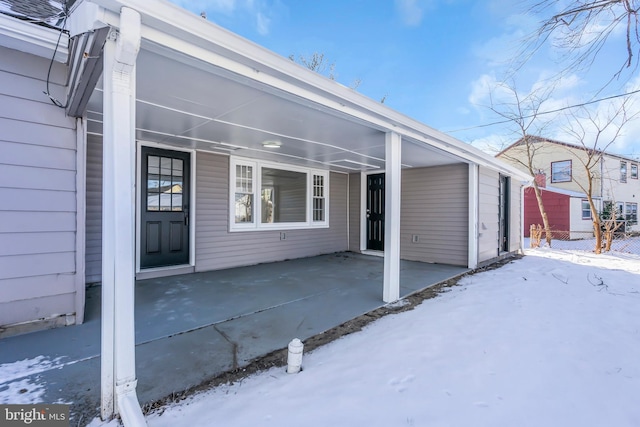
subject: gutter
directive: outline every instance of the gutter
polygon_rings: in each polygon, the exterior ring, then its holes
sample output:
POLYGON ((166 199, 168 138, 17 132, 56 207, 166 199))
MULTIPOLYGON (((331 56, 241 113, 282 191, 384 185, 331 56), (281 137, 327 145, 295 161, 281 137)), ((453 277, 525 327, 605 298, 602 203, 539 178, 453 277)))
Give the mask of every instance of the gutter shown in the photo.
POLYGON ((69 36, 64 32, 60 34, 61 30, 57 30, 37 25, 2 14, 0 14, 0 45, 12 49, 32 54, 41 57, 51 59, 55 52, 54 61, 62 63, 66 63, 68 59, 68 52, 69 36), (60 41, 56 50, 56 45, 60 36, 60 41))

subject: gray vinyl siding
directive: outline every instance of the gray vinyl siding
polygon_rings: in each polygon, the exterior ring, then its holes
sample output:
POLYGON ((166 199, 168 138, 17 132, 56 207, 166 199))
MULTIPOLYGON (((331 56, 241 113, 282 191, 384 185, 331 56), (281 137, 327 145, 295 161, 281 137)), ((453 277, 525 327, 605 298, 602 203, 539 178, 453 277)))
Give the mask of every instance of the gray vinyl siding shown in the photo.
POLYGON ((401 240, 401 258, 409 260, 467 266, 468 262, 468 164, 456 164, 444 166, 402 170, 401 240), (418 236, 418 242, 414 243, 412 239, 414 235, 418 236))
POLYGON ((361 215, 362 211, 361 202, 361 174, 350 174, 349 177, 349 250, 355 252, 360 252, 361 226, 361 215))
POLYGON ((282 231, 273 230, 229 232, 229 157, 202 152, 198 152, 196 158, 196 271, 213 270, 310 256, 347 250, 347 175, 334 173, 330 174, 330 227, 326 228, 282 231), (281 241, 281 232, 285 234, 285 239, 281 241))
MULTIPOLYGON (((64 110, 55 106, 44 94, 49 60, 0 47, 0 153, 0 227, 0 326, 52 318, 60 315, 76 313, 76 293, 76 143, 75 120, 65 116, 64 110)), ((63 65, 54 62, 51 75, 50 87, 53 94, 63 100, 66 69, 63 65)))
POLYGON ((479 217, 478 260, 480 263, 497 257, 499 246, 499 172, 483 167, 479 167, 479 217))
POLYGON ((102 141, 101 137, 92 135, 87 135, 86 164, 86 224, 85 247, 85 279, 87 283, 101 282, 102 216, 102 141))

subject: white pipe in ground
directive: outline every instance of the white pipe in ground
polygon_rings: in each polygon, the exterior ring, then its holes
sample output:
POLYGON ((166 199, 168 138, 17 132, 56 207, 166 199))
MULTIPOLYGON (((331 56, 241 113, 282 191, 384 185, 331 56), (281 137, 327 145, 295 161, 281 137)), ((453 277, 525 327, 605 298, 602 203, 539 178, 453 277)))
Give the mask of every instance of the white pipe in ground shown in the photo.
POLYGON ((300 339, 296 338, 290 342, 288 346, 287 373, 297 373, 301 371, 303 350, 304 346, 300 339))

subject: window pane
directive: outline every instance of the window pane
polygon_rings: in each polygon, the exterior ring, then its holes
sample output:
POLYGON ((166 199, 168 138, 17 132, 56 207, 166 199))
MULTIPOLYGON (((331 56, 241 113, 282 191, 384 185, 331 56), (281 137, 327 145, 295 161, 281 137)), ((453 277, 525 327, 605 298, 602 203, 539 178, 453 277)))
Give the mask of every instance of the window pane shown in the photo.
POLYGON ((159 170, 160 158, 156 156, 148 156, 147 161, 147 211, 155 211, 159 210, 159 188, 160 184, 159 177, 159 170))
POLYGON ((175 177, 182 177, 183 175, 183 160, 179 159, 173 159, 172 170, 172 175, 175 177))
POLYGON ((252 171, 253 167, 245 165, 236 165, 236 192, 249 193, 253 193, 252 171))
POLYGON ((582 219, 591 219, 591 214, 589 202, 587 200, 583 200, 582 203, 582 219))
POLYGON ((171 209, 171 199, 172 195, 168 192, 162 192, 164 193, 160 193, 160 211, 170 211, 171 209))
POLYGON ((166 191, 167 187, 171 187, 171 158, 161 157, 160 160, 160 181, 161 191, 166 191))
POLYGON ((325 195, 324 186, 324 176, 320 175, 313 175, 313 221, 325 221, 325 204, 324 193, 325 195))
POLYGON ((262 215, 262 222, 282 223, 301 222, 306 222, 307 186, 307 177, 306 173, 270 168, 262 168, 262 184, 261 193, 263 200, 263 206, 267 206, 271 211, 271 216, 262 215))
POLYGON ((237 193, 235 195, 235 223, 250 223, 253 221, 252 217, 252 213, 253 195, 249 194, 237 193))
POLYGON ((324 212, 325 214, 324 204, 325 200, 322 198, 315 198, 314 201, 313 220, 316 221, 324 221, 324 212))
POLYGON ((261 223, 274 223, 274 214, 273 210, 274 204, 274 188, 264 188, 264 185, 261 194, 261 202, 262 218, 261 223))
POLYGON ((562 182, 570 182, 572 178, 571 173, 571 160, 566 160, 568 161, 552 162, 551 165, 552 181, 553 183, 562 182))
POLYGON ((172 201, 172 211, 177 211, 175 212, 181 211, 183 210, 182 205, 182 194, 173 194, 171 195, 172 201))

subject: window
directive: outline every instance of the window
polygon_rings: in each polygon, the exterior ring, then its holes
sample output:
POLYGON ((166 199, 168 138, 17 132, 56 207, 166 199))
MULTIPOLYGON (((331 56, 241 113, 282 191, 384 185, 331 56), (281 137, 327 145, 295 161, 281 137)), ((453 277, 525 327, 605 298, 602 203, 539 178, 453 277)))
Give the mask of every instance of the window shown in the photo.
POLYGON ((230 227, 231 231, 265 229, 281 229, 323 227, 328 226, 328 201, 327 192, 329 176, 328 172, 272 163, 232 158, 230 170, 231 193, 233 197, 230 203, 231 216, 230 227))
POLYGON ((318 221, 323 222, 325 217, 325 183, 324 176, 315 174, 313 176, 313 221, 318 221))
POLYGON ((149 155, 147 163, 147 211, 183 211, 182 201, 183 175, 183 160, 174 158, 149 155))
POLYGON ((572 160, 564 160, 566 161, 551 162, 551 183, 570 182, 572 179, 572 160))
POLYGON ((636 164, 631 164, 630 167, 630 178, 633 179, 638 179, 638 165, 636 164))
POLYGON ((616 205, 615 215, 616 219, 623 220, 625 211, 624 210, 625 205, 624 202, 617 202, 616 205))
POLYGON ((583 199, 581 204, 582 218, 584 220, 588 220, 592 219, 590 206, 588 200, 584 199, 583 199))
POLYGON ((307 173, 267 167, 262 167, 261 170, 261 224, 274 223, 302 223, 306 222, 307 189, 307 173))
POLYGON ((637 203, 626 203, 626 220, 628 221, 629 225, 632 225, 637 224, 637 203))
POLYGON ((235 200, 234 205, 234 220, 235 224, 248 223, 253 223, 253 208, 254 194, 253 171, 255 166, 251 164, 235 164, 235 179, 231 182, 235 182, 235 187, 234 196, 235 200))
POLYGON ((626 183, 627 181, 627 162, 625 161, 621 161, 620 164, 620 182, 622 183, 626 183))

